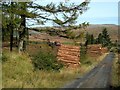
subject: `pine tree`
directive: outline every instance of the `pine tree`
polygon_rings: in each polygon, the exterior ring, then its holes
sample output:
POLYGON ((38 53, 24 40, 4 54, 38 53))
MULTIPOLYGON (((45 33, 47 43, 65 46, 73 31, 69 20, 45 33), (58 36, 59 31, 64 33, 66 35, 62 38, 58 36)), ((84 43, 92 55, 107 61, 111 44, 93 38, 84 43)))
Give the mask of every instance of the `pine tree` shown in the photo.
POLYGON ((12 51, 13 43, 13 35, 15 31, 16 28, 16 34, 18 35, 16 35, 18 38, 17 43, 18 41, 19 50, 19 52, 21 47, 22 51, 25 49, 26 45, 25 42, 26 44, 26 40, 25 39, 27 30, 26 27, 26 22, 25 18, 27 17, 28 18, 35 18, 35 13, 32 13, 26 10, 27 8, 27 4, 31 4, 27 2, 17 2, 19 3, 14 2, 10 2, 8 3, 4 2, 2 3, 3 15, 5 17, 2 17, 8 19, 6 18, 10 19, 5 21, 3 19, 3 24, 2 24, 4 32, 3 35, 4 36, 6 32, 7 34, 9 29, 10 37, 10 51, 12 51), (7 23, 9 24, 6 24, 7 23))
POLYGON ((105 46, 109 46, 111 44, 111 40, 108 33, 106 28, 104 28, 102 32, 102 45, 105 46))
POLYGON ((101 45, 105 47, 106 46, 110 46, 111 44, 111 40, 106 28, 104 28, 102 32, 103 33, 100 33, 96 39, 96 44, 103 44, 101 45))
POLYGON ((90 44, 94 44, 94 37, 92 33, 90 36, 90 44))
POLYGON ((96 44, 101 44, 102 42, 102 36, 101 32, 98 36, 98 38, 96 38, 96 44))
POLYGON ((21 47, 22 52, 24 49, 25 51, 26 43, 25 45, 26 39, 27 30, 26 27, 26 19, 33 19, 37 21, 38 21, 39 24, 43 24, 47 22, 47 21, 51 21, 59 25, 60 26, 64 27, 69 26, 71 29, 76 28, 86 27, 89 24, 85 22, 76 27, 74 27, 74 23, 75 24, 78 17, 80 15, 87 10, 88 10, 88 7, 89 1, 87 0, 77 5, 74 4, 74 3, 67 5, 64 3, 59 3, 59 5, 56 5, 52 3, 48 4, 45 6, 39 5, 35 3, 31 2, 11 2, 4 2, 2 3, 3 9, 3 14, 7 13, 6 18, 10 18, 11 19, 9 23, 9 24, 3 25, 5 30, 7 30, 7 31, 8 26, 7 25, 11 26, 10 27, 11 32, 10 36, 11 40, 10 41, 11 45, 9 46, 13 47, 13 34, 15 31, 15 30, 17 31, 19 35, 18 34, 19 41, 18 39, 19 52, 21 47), (63 19, 59 18, 61 14, 62 17, 63 15, 63 19), (11 14, 14 19, 9 17, 11 14), (16 22, 16 19, 18 19, 18 22, 16 22), (15 8, 10 8, 10 7, 14 7, 15 8), (53 18, 49 17, 52 16, 53 18), (10 13, 13 12, 13 14, 10 13), (30 9, 32 10, 27 10, 30 9), (38 11, 39 9, 39 13, 38 11), (5 27, 7 27, 6 29, 5 27))
POLYGON ((95 44, 95 40, 93 34, 86 33, 86 39, 85 46, 89 45, 90 44, 95 44))
POLYGON ((87 32, 86 35, 85 39, 86 38, 85 46, 86 46, 90 44, 91 44, 90 34, 87 32))

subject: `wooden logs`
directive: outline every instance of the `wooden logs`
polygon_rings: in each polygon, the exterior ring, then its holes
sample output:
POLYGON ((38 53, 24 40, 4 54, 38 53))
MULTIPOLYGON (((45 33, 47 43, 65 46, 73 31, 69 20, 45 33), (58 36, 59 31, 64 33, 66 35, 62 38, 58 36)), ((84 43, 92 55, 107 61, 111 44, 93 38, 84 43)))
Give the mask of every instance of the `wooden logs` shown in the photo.
POLYGON ((101 47, 103 46, 100 44, 95 44, 91 45, 88 45, 87 50, 87 54, 93 57, 99 56, 104 53, 107 53, 108 51, 109 50, 105 47, 101 47))
POLYGON ((59 46, 57 55, 58 61, 63 62, 65 66, 66 65, 68 67, 70 67, 74 68, 79 66, 80 64, 80 46, 76 46, 66 45, 62 45, 60 46, 59 46), (75 67, 73 67, 73 66, 74 66, 75 67))

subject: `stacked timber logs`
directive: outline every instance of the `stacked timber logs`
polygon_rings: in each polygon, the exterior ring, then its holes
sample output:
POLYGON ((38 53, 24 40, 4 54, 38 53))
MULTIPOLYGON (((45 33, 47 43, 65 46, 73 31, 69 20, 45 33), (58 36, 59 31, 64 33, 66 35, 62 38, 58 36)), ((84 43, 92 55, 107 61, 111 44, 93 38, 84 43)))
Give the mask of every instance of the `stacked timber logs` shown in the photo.
POLYGON ((94 57, 98 56, 102 54, 101 52, 102 46, 101 44, 95 44, 91 45, 88 45, 87 48, 87 54, 94 57))
POLYGON ((107 53, 108 51, 109 50, 105 47, 104 46, 101 50, 101 53, 107 53))
POLYGON ((94 44, 92 45, 88 45, 87 48, 87 54, 90 54, 88 55, 95 57, 93 56, 97 56, 108 52, 108 51, 107 47, 102 47, 102 45, 100 44, 94 44))
POLYGON ((70 67, 74 68, 79 66, 80 64, 80 47, 78 46, 62 45, 60 46, 59 46, 57 55, 58 61, 62 62, 62 63, 68 67, 70 67))

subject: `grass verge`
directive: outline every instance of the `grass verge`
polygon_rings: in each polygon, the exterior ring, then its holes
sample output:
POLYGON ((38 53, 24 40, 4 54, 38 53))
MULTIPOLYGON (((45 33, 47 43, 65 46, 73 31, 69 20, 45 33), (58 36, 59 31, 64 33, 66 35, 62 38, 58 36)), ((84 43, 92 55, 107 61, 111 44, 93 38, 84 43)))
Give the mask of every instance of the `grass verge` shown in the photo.
POLYGON ((118 88, 119 87, 120 89, 120 75, 119 77, 120 73, 119 75, 119 69, 120 65, 119 67, 120 64, 118 62, 118 54, 115 54, 115 57, 112 68, 112 73, 111 86, 114 88, 118 88))
MULTIPOLYGON (((6 51, 3 56, 4 60, 4 62, 2 64, 2 76, 3 82, 2 80, 3 88, 55 88, 62 87, 67 83, 73 80, 78 77, 82 76, 87 72, 91 70, 98 62, 98 60, 94 61, 95 62, 90 65, 84 64, 81 64, 80 68, 74 69, 68 69, 64 68, 59 71, 60 72, 54 71, 38 70, 34 70, 33 64, 32 64, 31 60, 28 55, 24 54, 18 54, 14 52, 10 53, 11 52, 6 51)), ((99 62, 104 56, 106 55, 99 57, 99 62)))

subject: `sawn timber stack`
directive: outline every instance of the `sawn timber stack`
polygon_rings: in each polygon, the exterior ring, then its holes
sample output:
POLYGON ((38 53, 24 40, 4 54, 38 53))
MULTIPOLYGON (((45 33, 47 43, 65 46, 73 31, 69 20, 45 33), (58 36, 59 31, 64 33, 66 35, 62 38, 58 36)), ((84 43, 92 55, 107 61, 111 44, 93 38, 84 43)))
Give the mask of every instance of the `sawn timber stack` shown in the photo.
POLYGON ((59 46, 57 55, 58 61, 62 62, 65 66, 72 68, 76 68, 76 67, 80 66, 80 46, 64 45, 60 45, 62 46, 59 46))

